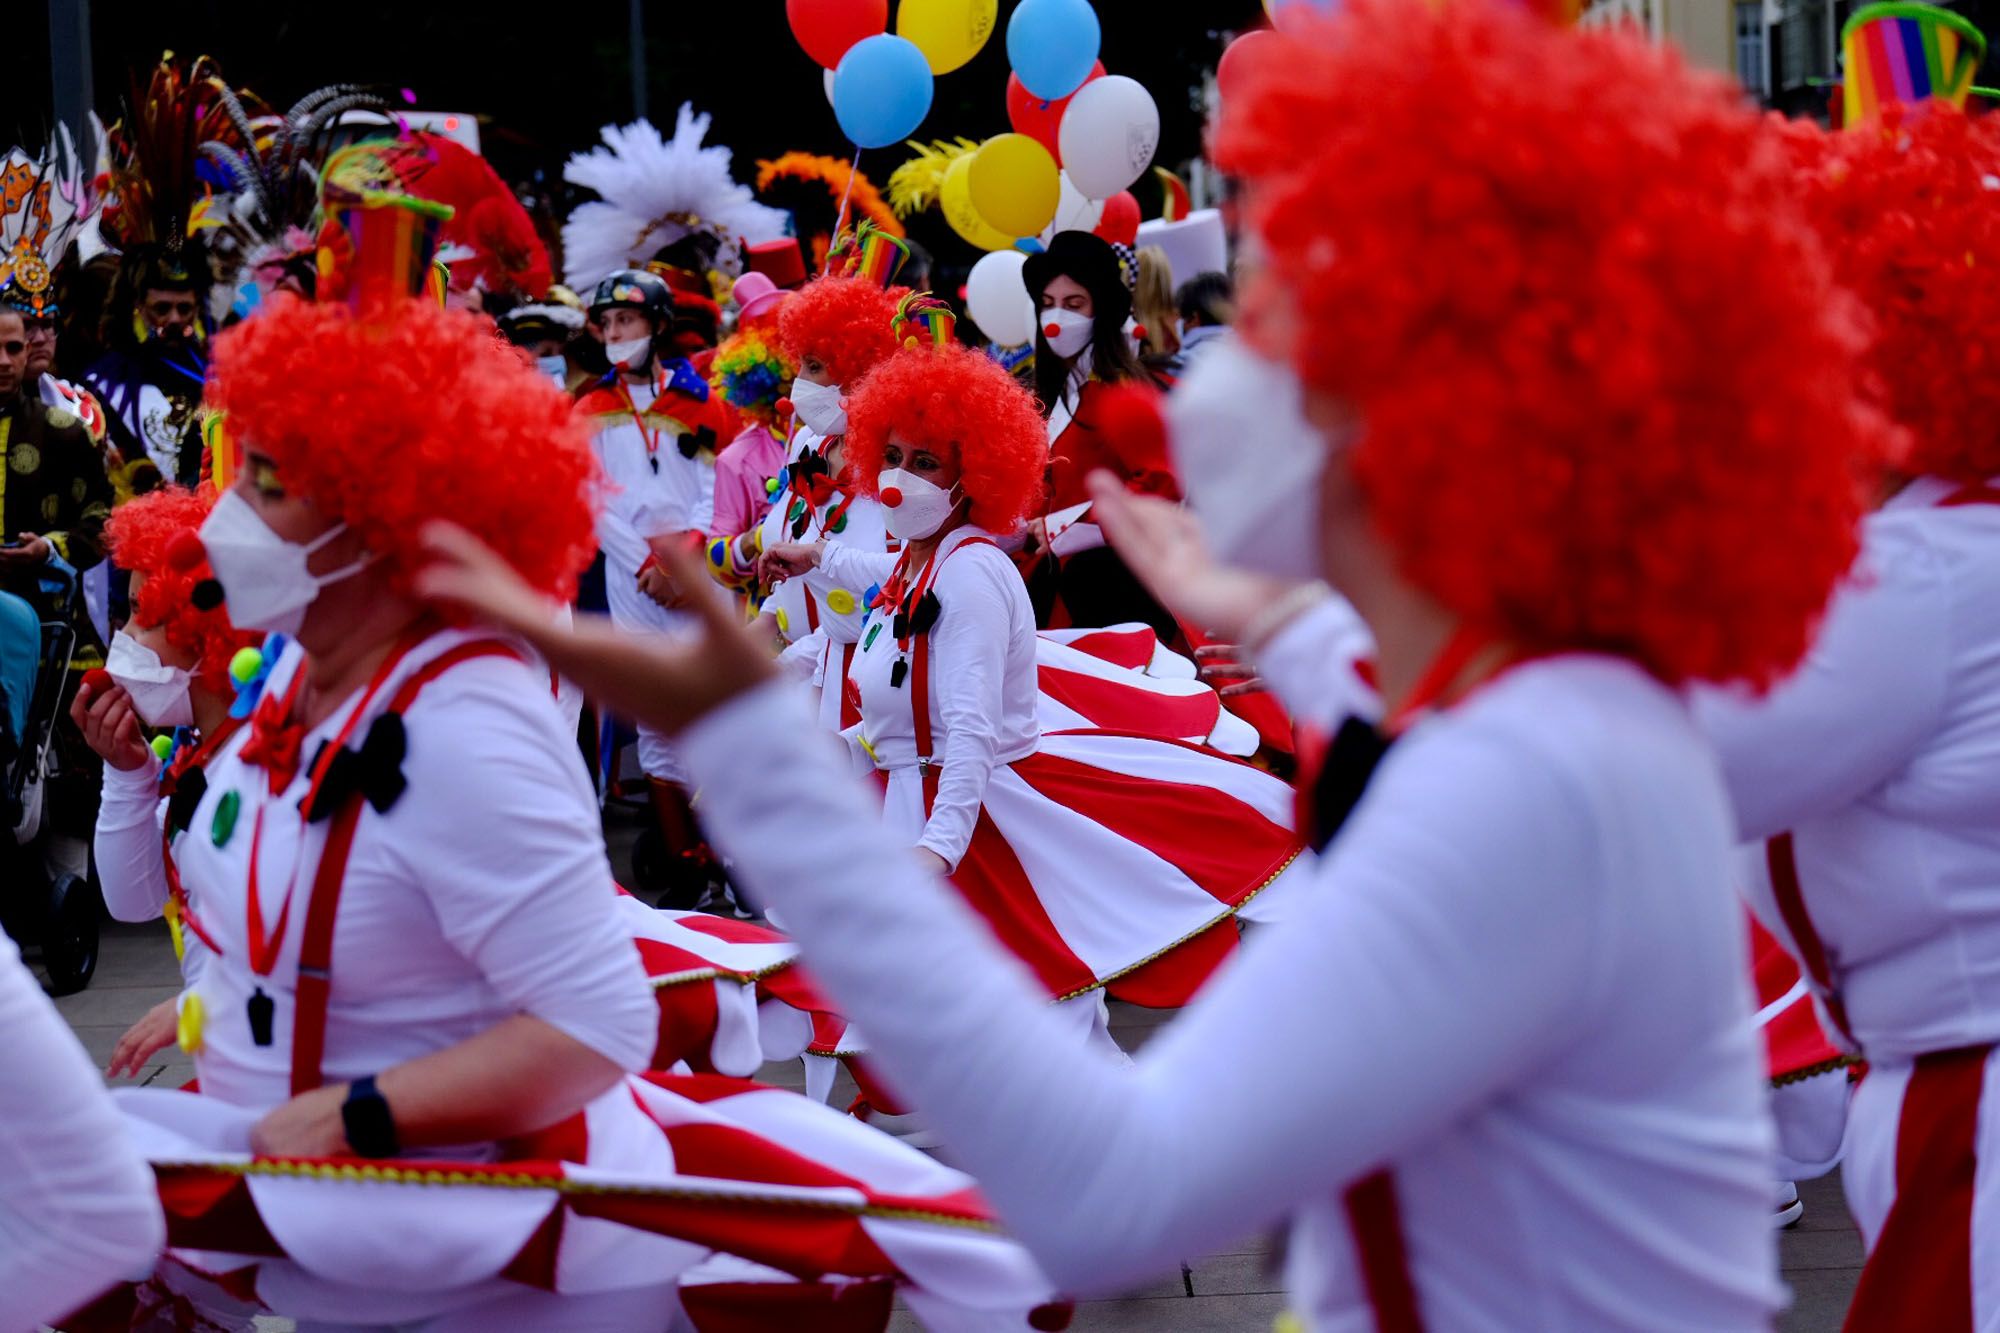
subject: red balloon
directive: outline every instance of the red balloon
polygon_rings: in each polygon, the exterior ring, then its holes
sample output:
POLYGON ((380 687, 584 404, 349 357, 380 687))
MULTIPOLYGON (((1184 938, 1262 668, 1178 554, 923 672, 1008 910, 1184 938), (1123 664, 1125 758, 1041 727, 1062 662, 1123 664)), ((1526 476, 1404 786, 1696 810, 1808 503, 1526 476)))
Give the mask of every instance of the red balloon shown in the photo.
POLYGON ((849 49, 864 38, 884 33, 888 19, 888 0, 786 0, 786 13, 793 34, 808 56, 824 68, 834 69, 849 49))
POLYGON ((1141 209, 1134 195, 1129 191, 1122 191, 1106 200, 1103 214, 1094 234, 1111 244, 1135 245, 1141 220, 1141 209))
POLYGON ((1225 99, 1231 97, 1244 74, 1261 58, 1260 52, 1269 51, 1277 41, 1277 33, 1267 29, 1257 29, 1245 33, 1234 40, 1222 53, 1216 72, 1217 91, 1225 99))
MULTIPOLYGON (((1063 115, 1075 94, 1053 101, 1044 101, 1030 93, 1016 74, 1010 74, 1007 90, 1007 107, 1010 124, 1015 131, 1036 139, 1055 157, 1059 165, 1061 161, 1058 134, 1063 115)), ((1095 64, 1085 83, 1103 76, 1107 71, 1100 60, 1095 64)))

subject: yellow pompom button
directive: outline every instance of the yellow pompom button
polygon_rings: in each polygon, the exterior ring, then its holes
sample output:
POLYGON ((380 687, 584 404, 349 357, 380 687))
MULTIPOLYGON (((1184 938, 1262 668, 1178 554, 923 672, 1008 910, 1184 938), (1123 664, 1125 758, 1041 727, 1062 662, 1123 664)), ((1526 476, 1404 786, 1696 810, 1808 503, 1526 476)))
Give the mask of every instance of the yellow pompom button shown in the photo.
POLYGON ((826 602, 829 609, 836 614, 845 616, 853 613, 857 607, 854 595, 846 589, 836 588, 827 595, 826 602))
POLYGON ((778 629, 782 632, 788 632, 788 617, 784 609, 780 608, 775 611, 775 619, 778 629))
POLYGON ((153 738, 150 747, 157 759, 164 763, 172 757, 173 749, 173 741, 171 736, 163 734, 153 738))
POLYGON ((197 1053, 202 1047, 205 1017, 203 1004, 199 993, 191 991, 183 995, 180 1002, 177 1029, 177 1042, 180 1050, 189 1054, 197 1053))

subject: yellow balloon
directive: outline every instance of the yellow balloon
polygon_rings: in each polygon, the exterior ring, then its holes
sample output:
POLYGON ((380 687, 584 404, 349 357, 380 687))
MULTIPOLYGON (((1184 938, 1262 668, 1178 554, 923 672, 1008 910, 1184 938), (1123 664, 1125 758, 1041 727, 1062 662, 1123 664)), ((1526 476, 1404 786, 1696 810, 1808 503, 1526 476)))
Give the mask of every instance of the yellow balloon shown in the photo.
POLYGON ((921 49, 934 75, 942 75, 961 68, 980 52, 996 27, 998 0, 902 0, 897 17, 897 33, 921 49))
POLYGON ((974 154, 968 153, 959 157, 947 171, 940 189, 940 201, 946 220, 956 233, 976 247, 989 252, 1013 248, 1015 238, 995 227, 982 216, 971 200, 969 181, 974 154))
POLYGON ((1025 134, 1007 133, 988 140, 972 155, 968 183, 972 204, 984 218, 1000 230, 1019 236, 1035 236, 1054 219, 1061 198, 1060 173, 1054 158, 1040 142, 1025 134))

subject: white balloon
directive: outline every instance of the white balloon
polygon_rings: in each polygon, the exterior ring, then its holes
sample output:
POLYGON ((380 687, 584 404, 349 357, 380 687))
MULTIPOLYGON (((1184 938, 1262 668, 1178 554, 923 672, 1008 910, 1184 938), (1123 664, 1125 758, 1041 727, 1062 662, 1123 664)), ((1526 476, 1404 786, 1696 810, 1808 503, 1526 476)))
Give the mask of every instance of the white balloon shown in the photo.
POLYGON ((1111 75, 1087 82, 1072 98, 1058 131, 1063 169, 1085 197, 1105 200, 1132 185, 1150 167, 1159 140, 1160 120, 1156 102, 1142 85, 1127 76, 1111 75))
POLYGON ((1050 225, 1039 236, 1045 247, 1057 232, 1074 230, 1093 233, 1101 221, 1105 206, 1104 201, 1089 198, 1078 189, 1066 170, 1060 175, 1060 196, 1056 214, 1050 225))
POLYGON ((829 104, 833 103, 834 95, 835 69, 825 69, 823 73, 823 87, 826 98, 829 104))
POLYGON ((1017 249, 989 252, 974 265, 967 280, 966 307, 971 318, 994 344, 1009 347, 1022 345, 1033 340, 1035 333, 1035 312, 1033 303, 1027 292, 1022 272, 1027 256, 1017 249))

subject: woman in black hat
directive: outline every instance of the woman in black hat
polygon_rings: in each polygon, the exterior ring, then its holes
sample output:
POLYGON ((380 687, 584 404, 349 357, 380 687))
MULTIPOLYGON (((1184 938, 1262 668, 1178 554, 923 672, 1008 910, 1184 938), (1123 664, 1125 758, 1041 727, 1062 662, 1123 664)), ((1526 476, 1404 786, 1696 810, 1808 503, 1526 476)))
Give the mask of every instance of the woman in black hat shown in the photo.
POLYGON ((1179 500, 1181 488, 1160 442, 1133 440, 1103 428, 1101 409, 1106 386, 1129 384, 1158 387, 1137 359, 1124 331, 1133 301, 1118 254, 1109 243, 1087 232, 1056 233, 1045 251, 1029 257, 1023 269, 1024 284, 1039 313, 1033 366, 1034 386, 1049 426, 1050 458, 1044 518, 1031 528, 1026 574, 1041 626, 1097 626, 1129 622, 1149 623, 1164 640, 1175 635, 1174 619, 1150 596, 1088 521, 1086 478, 1095 469, 1109 470, 1133 490, 1179 500))

